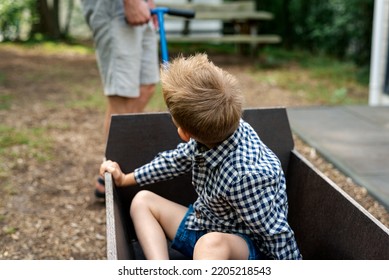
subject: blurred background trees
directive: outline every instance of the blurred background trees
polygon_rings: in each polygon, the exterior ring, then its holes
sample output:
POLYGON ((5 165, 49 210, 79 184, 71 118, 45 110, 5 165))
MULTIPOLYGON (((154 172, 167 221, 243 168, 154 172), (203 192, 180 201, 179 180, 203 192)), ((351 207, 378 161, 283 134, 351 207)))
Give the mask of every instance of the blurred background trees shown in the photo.
MULTIPOLYGON (((263 23, 260 27, 260 33, 280 34, 283 40, 281 47, 289 49, 303 49, 315 53, 327 54, 342 59, 351 60, 361 66, 368 66, 370 61, 370 55, 372 31, 374 0, 259 0, 255 0, 258 9, 274 13, 275 20, 263 23)), ((73 15, 76 8, 79 9, 79 0, 0 0, 0 41, 12 41, 38 39, 59 40, 69 38, 71 31, 69 27, 74 19, 73 15)))
POLYGON ((39 37, 50 40, 66 39, 69 35, 69 28, 72 18, 72 14, 74 6, 74 0, 1 0, 0 5, 0 37, 1 41, 15 41, 36 39, 36 37, 39 37))
POLYGON ((374 0, 277 0, 255 0, 257 5, 257 9, 271 11, 274 15, 276 20, 266 23, 261 31, 265 33, 270 32, 276 33, 282 36, 283 42, 283 46, 290 49, 297 48, 309 49, 312 52, 321 52, 332 55, 342 59, 350 59, 359 65, 368 65, 370 61, 370 55, 374 6, 374 0))

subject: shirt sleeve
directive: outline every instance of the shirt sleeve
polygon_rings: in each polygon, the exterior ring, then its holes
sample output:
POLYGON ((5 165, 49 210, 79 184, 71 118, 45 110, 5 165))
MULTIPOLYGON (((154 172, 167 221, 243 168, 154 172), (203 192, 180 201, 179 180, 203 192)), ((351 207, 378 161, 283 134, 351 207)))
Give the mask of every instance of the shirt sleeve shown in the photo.
POLYGON ((138 168, 134 171, 135 179, 139 185, 143 185, 150 184, 161 181, 169 180, 173 178, 184 174, 190 171, 192 167, 191 152, 190 146, 186 143, 180 143, 176 149, 162 152, 157 155, 152 161, 138 168))
POLYGON ((233 187, 232 187, 227 195, 229 202, 253 234, 258 236, 257 240, 261 240, 261 244, 257 244, 272 258, 277 259, 299 259, 300 255, 295 241, 293 232, 290 227, 287 221, 287 206, 285 190, 285 180, 283 175, 278 174, 274 171, 267 174, 252 173, 244 175, 240 181, 233 187))

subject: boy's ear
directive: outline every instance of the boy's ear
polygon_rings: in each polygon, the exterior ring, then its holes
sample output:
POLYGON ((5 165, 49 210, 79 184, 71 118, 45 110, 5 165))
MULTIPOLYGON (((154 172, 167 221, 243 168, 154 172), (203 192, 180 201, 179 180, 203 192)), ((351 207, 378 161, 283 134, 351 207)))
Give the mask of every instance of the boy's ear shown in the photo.
POLYGON ((180 127, 178 127, 177 130, 178 134, 183 141, 188 142, 190 140, 191 136, 191 135, 180 127))

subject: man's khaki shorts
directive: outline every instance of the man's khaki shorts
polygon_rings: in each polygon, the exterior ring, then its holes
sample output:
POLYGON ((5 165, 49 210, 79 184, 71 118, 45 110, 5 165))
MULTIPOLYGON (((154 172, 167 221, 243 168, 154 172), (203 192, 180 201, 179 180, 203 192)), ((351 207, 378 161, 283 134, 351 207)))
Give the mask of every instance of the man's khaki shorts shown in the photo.
POLYGON ((104 88, 105 95, 110 96, 114 95, 134 98, 140 95, 139 89, 140 85, 144 85, 155 84, 159 82, 159 69, 158 44, 156 31, 151 22, 141 26, 132 26, 127 23, 124 17, 97 10, 91 18, 89 24, 92 30, 95 42, 97 60, 104 88))

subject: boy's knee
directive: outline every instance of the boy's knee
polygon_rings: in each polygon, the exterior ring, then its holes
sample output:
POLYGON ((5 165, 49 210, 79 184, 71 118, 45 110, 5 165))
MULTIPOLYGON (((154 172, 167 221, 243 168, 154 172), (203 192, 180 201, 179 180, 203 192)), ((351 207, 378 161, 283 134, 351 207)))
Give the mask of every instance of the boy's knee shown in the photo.
POLYGON ((208 257, 212 255, 219 256, 219 257, 228 254, 228 241, 224 238, 224 234, 217 232, 212 232, 202 236, 197 242, 194 249, 194 254, 198 256, 202 255, 203 256, 208 256, 208 257))
POLYGON ((141 190, 133 197, 130 208, 130 213, 131 215, 136 212, 145 207, 147 207, 148 203, 151 199, 151 197, 153 194, 152 192, 145 190, 141 190))
POLYGON ((213 259, 217 260, 226 259, 248 259, 249 255, 249 249, 246 242, 243 238, 236 235, 218 232, 212 232, 202 236, 197 242, 194 249, 193 259, 213 259))

